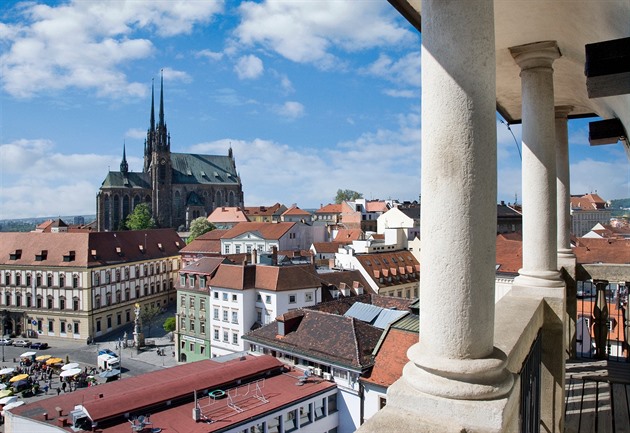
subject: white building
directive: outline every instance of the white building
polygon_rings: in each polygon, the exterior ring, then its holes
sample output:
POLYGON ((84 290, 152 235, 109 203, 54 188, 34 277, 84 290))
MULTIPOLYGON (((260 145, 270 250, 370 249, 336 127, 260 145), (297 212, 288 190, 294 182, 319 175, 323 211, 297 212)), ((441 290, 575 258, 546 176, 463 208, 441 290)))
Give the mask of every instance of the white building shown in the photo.
POLYGON ((271 252, 274 247, 281 251, 302 250, 308 250, 313 242, 324 242, 326 235, 326 228, 320 226, 316 227, 297 222, 281 222, 277 223, 255 222, 241 222, 221 235, 221 248, 222 254, 248 254, 255 250, 259 252, 271 252))

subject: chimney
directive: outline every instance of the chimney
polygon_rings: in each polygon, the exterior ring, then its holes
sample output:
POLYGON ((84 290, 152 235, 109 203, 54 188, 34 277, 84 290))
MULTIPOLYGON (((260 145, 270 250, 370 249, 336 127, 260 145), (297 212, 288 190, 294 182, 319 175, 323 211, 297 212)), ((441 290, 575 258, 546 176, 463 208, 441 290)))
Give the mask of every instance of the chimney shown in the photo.
POLYGON ((256 248, 252 248, 251 255, 251 263, 255 265, 256 263, 257 265, 257 252, 256 248))
POLYGON ((278 251, 276 246, 273 246, 272 249, 272 266, 277 266, 278 264, 278 251))

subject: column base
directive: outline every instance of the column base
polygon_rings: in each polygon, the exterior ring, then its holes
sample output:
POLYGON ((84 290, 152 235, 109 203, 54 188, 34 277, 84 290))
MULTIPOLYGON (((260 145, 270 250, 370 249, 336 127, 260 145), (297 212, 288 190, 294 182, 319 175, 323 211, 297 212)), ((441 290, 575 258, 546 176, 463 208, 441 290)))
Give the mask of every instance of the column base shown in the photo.
POLYGON ((409 378, 406 370, 402 377, 388 388, 388 398, 386 408, 395 413, 404 413, 413 420, 414 427, 412 431, 425 432, 473 432, 494 433, 510 431, 518 431, 518 392, 514 388, 512 375, 508 372, 510 385, 506 395, 500 398, 492 399, 459 399, 447 398, 422 392, 417 389, 418 382, 416 378, 409 378))
POLYGON ((519 275, 514 279, 513 286, 529 287, 536 288, 550 289, 557 288, 564 288, 565 284, 561 277, 561 273, 558 271, 529 271, 522 269, 519 270, 519 275))
POLYGON ((572 249, 558 249, 557 252, 557 257, 560 258, 571 259, 575 259, 576 257, 572 249))
POLYGON ((451 399, 472 400, 479 400, 500 398, 508 393, 513 385, 513 378, 511 374, 506 368, 507 362, 505 354, 495 348, 492 354, 486 358, 476 359, 458 359, 444 358, 423 352, 422 343, 416 343, 407 352, 408 357, 411 361, 404 366, 403 377, 418 391, 432 395, 451 399))

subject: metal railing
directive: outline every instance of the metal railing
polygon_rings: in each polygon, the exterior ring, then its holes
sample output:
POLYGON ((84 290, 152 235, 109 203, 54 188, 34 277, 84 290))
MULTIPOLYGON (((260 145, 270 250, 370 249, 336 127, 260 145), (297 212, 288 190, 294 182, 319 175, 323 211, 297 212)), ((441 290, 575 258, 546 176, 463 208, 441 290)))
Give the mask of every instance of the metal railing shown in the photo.
POLYGON ((541 414, 540 410, 541 392, 541 334, 539 333, 533 344, 520 372, 521 386, 520 429, 521 433, 539 433, 541 414))

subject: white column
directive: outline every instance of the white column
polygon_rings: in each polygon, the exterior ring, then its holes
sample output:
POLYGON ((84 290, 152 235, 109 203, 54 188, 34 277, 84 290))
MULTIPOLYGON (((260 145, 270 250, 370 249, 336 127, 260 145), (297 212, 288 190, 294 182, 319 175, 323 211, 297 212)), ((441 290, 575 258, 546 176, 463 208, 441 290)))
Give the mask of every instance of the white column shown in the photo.
POLYGON ((552 63, 561 55, 555 41, 546 41, 510 48, 510 52, 521 69, 522 99, 522 138, 523 142, 522 179, 523 223, 523 266, 513 284, 534 287, 564 287, 557 268, 556 176, 553 74, 552 63))
MULTIPOLYGON (((420 341, 407 351, 410 361, 404 369, 403 378, 413 388, 429 395, 459 400, 494 399, 506 394, 512 388, 512 378, 505 369, 505 362, 494 348, 494 311, 497 166, 496 161, 496 93, 493 1, 489 0, 476 1, 474 9, 461 2, 446 2, 442 0, 424 0, 422 6, 423 18, 422 55, 422 248, 421 253, 422 273, 420 292, 420 341)), ((443 416, 452 409, 451 403, 445 403, 443 416)), ((417 400, 406 404, 418 405, 417 400)))
POLYGON ((556 161, 556 166, 557 208, 557 239, 558 257, 574 258, 570 243, 571 220, 570 209, 570 174, 569 161, 568 138, 568 115, 572 110, 573 106, 557 106, 555 110, 556 161))

